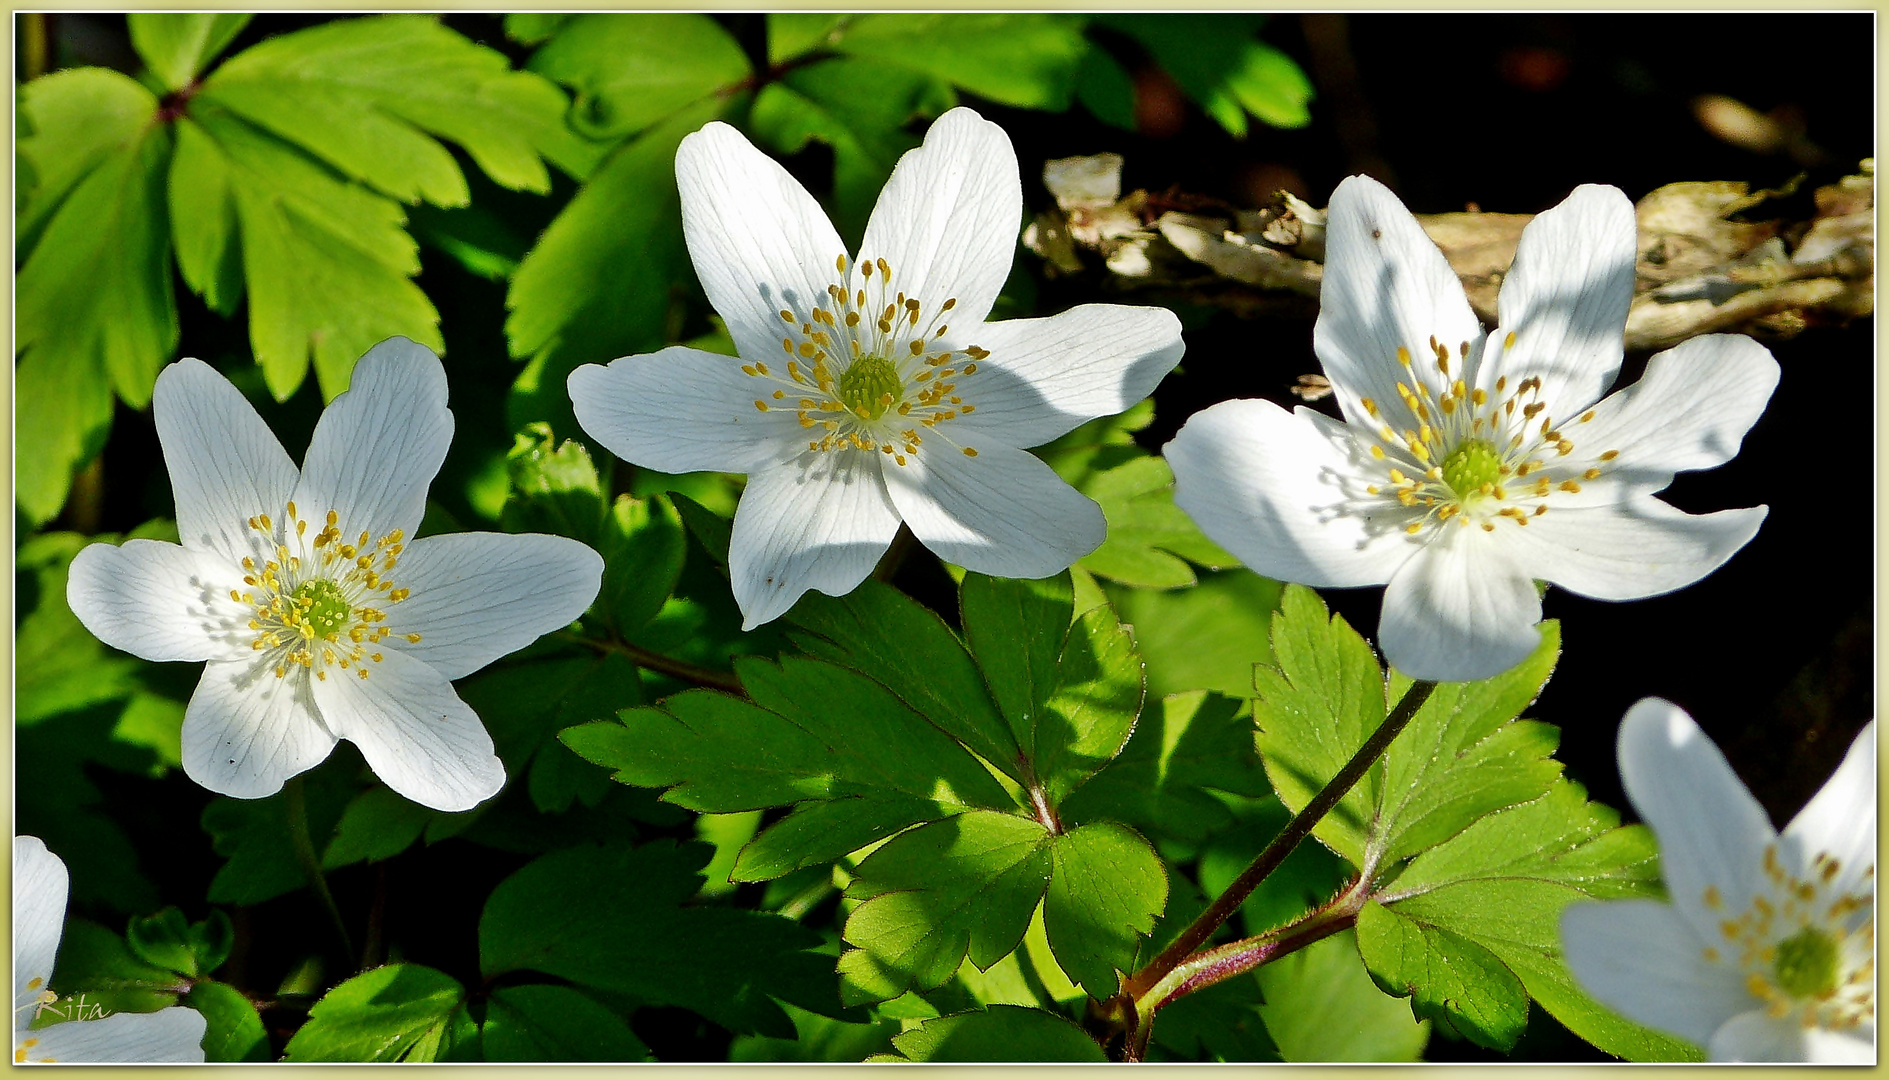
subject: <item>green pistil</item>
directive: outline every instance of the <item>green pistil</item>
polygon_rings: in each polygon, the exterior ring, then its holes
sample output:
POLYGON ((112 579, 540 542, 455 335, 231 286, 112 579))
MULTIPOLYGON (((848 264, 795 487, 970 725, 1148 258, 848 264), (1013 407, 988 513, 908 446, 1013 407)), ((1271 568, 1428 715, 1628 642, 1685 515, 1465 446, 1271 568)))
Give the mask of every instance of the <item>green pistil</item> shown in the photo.
POLYGON ((1806 926, 1796 934, 1778 943, 1776 947, 1775 975, 1778 986, 1795 998, 1824 997, 1835 991, 1838 984, 1838 950, 1836 942, 1825 932, 1815 927, 1806 926))
POLYGON ((868 420, 878 420, 891 405, 899 400, 903 392, 903 387, 896 368, 890 361, 876 356, 865 356, 854 360, 839 378, 839 396, 843 404, 854 414, 868 420))
POLYGON ((351 606, 343 596, 338 586, 326 579, 316 579, 304 583, 295 590, 293 597, 297 607, 303 609, 301 618, 315 638, 324 638, 342 631, 348 626, 352 611, 351 606))
POLYGON ((1501 460, 1492 444, 1486 441, 1472 439, 1462 443, 1445 458, 1442 465, 1443 480, 1458 497, 1465 498, 1480 492, 1484 485, 1495 484, 1500 478, 1501 460))

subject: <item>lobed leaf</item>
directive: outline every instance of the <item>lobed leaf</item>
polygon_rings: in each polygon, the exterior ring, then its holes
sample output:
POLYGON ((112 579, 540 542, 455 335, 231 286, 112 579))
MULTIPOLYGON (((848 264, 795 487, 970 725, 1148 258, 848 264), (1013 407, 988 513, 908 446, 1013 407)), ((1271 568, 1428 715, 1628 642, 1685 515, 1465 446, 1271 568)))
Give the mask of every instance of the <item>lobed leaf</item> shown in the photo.
POLYGON ((484 1060, 495 1062, 625 1062, 654 1060, 649 1049, 616 1013, 575 989, 559 985, 529 984, 496 988, 489 996, 480 1035, 484 1060))
POLYGON ((181 13, 133 12, 127 16, 129 36, 138 55, 167 90, 176 91, 185 88, 232 42, 253 17, 251 13, 181 13))
POLYGON ((528 69, 569 88, 575 93, 568 118, 576 130, 593 139, 617 139, 636 133, 698 101, 749 77, 751 68, 739 44, 715 21, 704 14, 647 12, 634 14, 580 14, 561 21, 529 62, 528 69))
POLYGON ((467 1046, 476 1045, 477 1027, 465 1009, 466 991, 457 980, 435 969, 416 964, 394 964, 366 971, 334 987, 312 1007, 308 1019, 287 1043, 285 1062, 430 1062, 462 1056, 467 1046))
POLYGON ((1065 822, 1112 818, 1146 830, 1197 842, 1231 824, 1235 817, 1214 791, 1256 798, 1269 794, 1259 758, 1254 751, 1252 722, 1236 701, 1200 690, 1170 696, 1143 713, 1122 753, 1059 806, 1065 822))
POLYGON ((892 1038, 900 1056, 888 1056, 888 1060, 939 1062, 1070 1062, 1103 1063, 1108 1061, 1101 1048, 1083 1030, 1062 1017, 1042 1010, 999 1004, 985 1009, 935 1018, 892 1038))
POLYGON ((180 1002, 204 1015, 206 1028, 202 1041, 206 1062, 264 1062, 274 1060, 267 1032, 254 1003, 234 986, 209 979, 201 979, 193 984, 189 993, 180 1002))

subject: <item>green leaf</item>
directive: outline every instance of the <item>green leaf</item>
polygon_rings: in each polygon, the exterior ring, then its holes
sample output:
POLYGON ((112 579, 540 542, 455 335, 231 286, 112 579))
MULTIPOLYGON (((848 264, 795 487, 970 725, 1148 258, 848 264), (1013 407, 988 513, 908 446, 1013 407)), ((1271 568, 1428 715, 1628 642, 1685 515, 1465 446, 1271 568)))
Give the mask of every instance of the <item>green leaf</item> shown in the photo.
POLYGON ((504 15, 505 34, 514 41, 527 45, 538 45, 548 39, 561 25, 577 16, 571 13, 529 12, 515 12, 504 15))
POLYGON ((1163 591, 1113 586, 1107 592, 1122 620, 1133 627, 1137 648, 1145 661, 1148 695, 1156 698, 1188 690, 1211 690, 1245 702, 1254 695, 1254 665, 1272 662, 1268 630, 1283 587, 1278 582, 1241 570, 1204 572, 1193 587, 1163 591))
POLYGON ((734 1031, 789 1037, 794 1029, 773 998, 831 1012, 831 990, 820 983, 832 960, 802 950, 818 944, 818 936, 779 916, 720 907, 682 908, 702 887, 701 869, 713 852, 707 845, 661 841, 639 847, 582 845, 544 855, 499 884, 488 899, 479 927, 481 969, 488 980, 518 970, 534 970, 609 994, 622 994, 640 1002, 687 1007, 734 1031))
POLYGON ((934 118, 955 103, 949 85, 940 79, 879 58, 841 57, 793 68, 758 92, 748 123, 756 142, 785 156, 799 153, 813 139, 833 148, 832 210, 836 225, 844 237, 855 240, 863 234, 867 218, 899 157, 920 142, 904 129, 914 118, 934 118))
POLYGON ((617 1014, 572 988, 552 985, 522 985, 497 988, 489 998, 480 1036, 485 1060, 496 1062, 622 1062, 654 1060, 649 1050, 617 1014))
MULTIPOLYGON (((888 585, 869 580, 845 597, 835 598, 809 592, 789 613, 789 619, 820 637, 796 634, 793 641, 807 653, 853 668, 881 682, 910 707, 1014 779, 1021 779, 1019 745, 970 653, 938 615, 888 585)), ((1067 624, 1054 630, 1059 642, 1067 624)))
POLYGON ((1068 1020, 1046 1011, 1009 1005, 992 1005, 989 1009, 939 1017, 894 1037, 893 1042, 905 1060, 936 1062, 1009 1062, 1022 1061, 1103 1063, 1108 1060, 1094 1040, 1068 1020))
POLYGON ((1237 65, 1227 76, 1227 85, 1238 102, 1264 123, 1279 128, 1298 128, 1307 126, 1312 119, 1307 105, 1315 95, 1311 81, 1290 57, 1276 48, 1261 42, 1247 42, 1242 51, 1237 65))
POLYGON ((18 411, 17 445, 33 450, 17 456, 16 500, 34 525, 53 518, 63 503, 73 470, 98 451, 111 418, 108 385, 134 409, 147 404, 158 369, 171 358, 180 333, 169 281, 169 231, 165 184, 172 141, 169 127, 149 122, 158 104, 149 93, 122 76, 101 73, 83 78, 38 80, 22 92, 22 117, 38 134, 22 141, 21 158, 32 163, 69 150, 91 161, 84 173, 67 172, 61 163, 47 167, 23 213, 22 238, 44 220, 17 276, 15 338, 18 391, 33 407, 18 411), (77 138, 49 128, 60 123, 97 124, 104 129, 98 137, 77 138))
POLYGON ((642 499, 620 494, 605 515, 597 549, 605 560, 605 569, 596 607, 604 616, 607 625, 626 635, 637 632, 657 615, 680 581, 687 550, 686 535, 675 505, 662 494, 642 499))
POLYGON ((967 957, 980 969, 987 969, 1017 947, 1047 886, 1053 863, 1049 831, 1026 817, 979 810, 938 821, 903 834, 876 850, 860 864, 846 896, 864 901, 847 918, 843 937, 857 948, 841 956, 842 999, 851 1003, 889 1000, 908 989, 925 990, 944 983, 967 957))
POLYGON ((836 41, 835 31, 843 30, 852 17, 842 13, 783 11, 772 11, 767 15, 768 60, 771 65, 779 65, 836 41))
POLYGON ((1276 1062, 1284 1060, 1259 1014, 1265 1000, 1255 974, 1230 979, 1190 993, 1161 1007, 1151 1035, 1150 1062, 1167 1061, 1276 1062))
POLYGON ((1066 822, 1113 818, 1145 830, 1196 842, 1230 825, 1235 817, 1215 791, 1256 798, 1270 793, 1253 744, 1253 724, 1236 701, 1199 691, 1170 696, 1144 712, 1122 753, 1063 803, 1059 810, 1066 822))
POLYGON ((433 816, 433 812, 406 799, 386 787, 376 786, 358 795, 347 805, 321 858, 323 868, 330 870, 362 861, 375 862, 391 858, 415 843, 433 816))
POLYGON ((1070 628, 1057 664, 1055 690, 1043 708, 1033 737, 1034 747, 1033 768, 1051 804, 1058 804, 1118 754, 1129 739, 1143 700, 1142 663, 1129 630, 1119 623, 1112 608, 1104 603, 1081 614, 1070 628))
MULTIPOLYGON (((1355 873, 1344 861, 1320 844, 1300 844, 1249 895, 1238 910, 1245 935, 1256 935, 1297 920, 1336 894, 1355 873)), ((1274 796, 1235 803, 1234 825, 1218 834, 1200 851, 1196 876, 1205 894, 1216 897, 1226 890, 1288 822, 1291 816, 1274 796)))
POLYGON ((1131 132, 1136 129, 1135 90, 1131 75, 1106 50, 1092 44, 1084 55, 1077 74, 1075 92, 1077 101, 1105 124, 1131 132))
POLYGON ((167 89, 174 91, 185 88, 240 33, 254 15, 246 13, 175 13, 133 12, 127 16, 130 39, 140 57, 167 89))
POLYGON ((131 918, 127 930, 127 944, 135 954, 148 963, 191 977, 208 975, 226 960, 234 943, 234 932, 228 917, 215 908, 206 920, 193 924, 187 923, 182 912, 175 907, 166 907, 153 916, 131 918))
POLYGON ((138 662, 99 643, 71 612, 66 600, 69 562, 87 543, 86 538, 72 533, 50 533, 31 538, 20 547, 15 555, 16 581, 29 576, 38 601, 34 604, 22 593, 19 606, 26 612, 15 628, 15 724, 27 726, 61 714, 126 697, 135 690, 138 662))
POLYGON ((1054 839, 1052 873, 1044 903, 1044 924, 1059 966, 1094 999, 1106 1000, 1118 990, 1117 972, 1133 971, 1138 946, 1166 905, 1168 882, 1160 858, 1139 835, 1119 824, 1087 824, 1054 839))
POLYGON ((1377 904, 1367 904, 1358 916, 1356 927, 1359 943, 1374 978, 1389 993, 1410 996, 1415 1018, 1445 1024, 1476 1045, 1505 1050, 1512 1048, 1527 1025, 1528 996, 1520 980, 1492 953, 1462 936, 1436 926, 1424 925, 1393 915, 1377 904))
POLYGON ((197 124, 222 156, 239 223, 250 312, 250 343, 273 396, 284 400, 300 386, 312 355, 325 398, 344 391, 354 361, 386 336, 403 335, 441 351, 437 311, 410 278, 419 268, 417 245, 403 229, 405 216, 395 201, 343 180, 299 151, 228 111, 205 105, 178 125, 197 124))
MULTIPOLYGON (((1368 645, 1340 616, 1330 616, 1316 593, 1294 584, 1285 588, 1271 626, 1274 667, 1255 668, 1257 745, 1273 788, 1290 811, 1301 809, 1337 773, 1386 715, 1383 677, 1368 645)), ((1356 865, 1363 866, 1367 832, 1377 800, 1381 767, 1376 767, 1317 824, 1312 835, 1356 865)))
POLYGON ((19 258, 34 249, 47 222, 77 185, 106 163, 147 137, 159 103, 150 90, 122 74, 102 68, 86 67, 60 71, 29 82, 19 88, 19 129, 16 150, 19 178, 17 229, 19 258))
POLYGON ((243 293, 244 272, 237 205, 231 162, 200 125, 182 118, 175 125, 177 144, 170 164, 169 197, 173 242, 180 272, 187 285, 221 316, 233 317, 243 293))
POLYGON ((568 118, 575 129, 593 139, 619 138, 641 131, 697 101, 747 78, 752 70, 739 44, 709 16, 690 13, 642 13, 634 14, 580 14, 562 23, 529 63, 530 70, 572 89, 575 96, 568 118))
POLYGON ((1164 458, 1136 455, 1116 466, 1093 472, 1075 486, 1101 506, 1108 523, 1107 540, 1077 564, 1094 574, 1127 584, 1149 588, 1173 588, 1193 584, 1197 578, 1189 561, 1214 569, 1238 566, 1238 560, 1205 537, 1173 500, 1173 475, 1164 458))
POLYGON ((180 1001, 205 1016, 206 1030, 202 1042, 206 1060, 212 1062, 265 1062, 273 1059, 268 1035, 254 1003, 240 991, 228 984, 201 978, 180 1001))
POLYGON ((674 173, 674 157, 681 139, 741 103, 741 94, 730 98, 711 97, 689 106, 620 146, 589 175, 585 186, 561 211, 518 267, 508 292, 506 332, 512 356, 531 359, 514 387, 507 412, 514 428, 530 420, 548 419, 557 430, 575 430, 565 380, 578 364, 655 350, 666 343, 666 321, 673 285, 689 280, 674 173))
POLYGON ((1697 1048, 1630 1023, 1591 1000, 1577 988, 1561 959, 1558 923, 1565 905, 1583 899, 1657 898, 1661 895, 1654 842, 1643 826, 1618 827, 1617 814, 1588 800, 1578 785, 1560 779, 1539 799, 1487 815, 1450 840, 1415 857, 1396 879, 1375 894, 1383 914, 1358 921, 1359 949, 1378 981, 1412 995, 1414 1010, 1442 1017, 1467 1036, 1501 1048, 1511 1044, 1520 1027, 1492 1022, 1475 1010, 1490 1008, 1491 996, 1465 997, 1452 990, 1456 983, 1490 987, 1496 981, 1484 974, 1499 963, 1538 1002, 1575 1033, 1605 1051, 1635 1060, 1683 1060, 1696 1058, 1697 1048))
POLYGON ((729 1049, 729 1062, 858 1062, 873 1054, 890 1051, 892 1037, 901 1031, 900 1021, 890 1017, 882 1017, 870 1023, 849 1023, 788 1006, 786 1011, 795 1024, 795 1038, 779 1039, 757 1036, 738 1036, 729 1049))
POLYGON ((496 750, 513 778, 526 774, 531 803, 542 813, 562 813, 580 800, 587 806, 597 806, 609 786, 607 777, 558 743, 555 735, 564 728, 614 714, 619 709, 642 702, 642 683, 636 666, 622 656, 613 654, 597 658, 583 657, 501 665, 483 672, 461 685, 461 696, 478 712, 495 739, 496 750))
POLYGON ((1405 1062, 1418 1060, 1430 1033, 1427 1025, 1414 1021, 1409 1010, 1380 990, 1359 961, 1352 931, 1345 931, 1258 968, 1257 975, 1266 1000, 1259 1012, 1286 1062, 1405 1062))
POLYGON ((1037 728, 1059 681, 1058 666, 1072 618, 1073 588, 1069 574, 1035 580, 1001 579, 968 572, 961 587, 960 599, 966 644, 974 656, 1024 758, 1035 759, 1037 728))
POLYGON ((1080 22, 1065 15, 1013 13, 854 14, 825 37, 823 44, 845 54, 887 61, 930 74, 999 104, 1053 111, 1064 111, 1072 100, 1077 72, 1089 47, 1081 35, 1080 22))
MULTIPOLYGON (((202 814, 201 827, 212 836, 215 851, 228 859, 209 884, 208 901, 247 907, 307 886, 307 878, 295 856, 288 829, 284 796, 279 793, 263 799, 242 800, 219 796, 211 799, 202 814)), ((335 826, 353 789, 345 774, 334 768, 321 768, 304 775, 310 833, 318 847, 335 826)))
POLYGON ((535 421, 517 434, 507 460, 511 491, 500 521, 509 532, 542 532, 568 537, 595 546, 603 514, 603 499, 598 473, 584 444, 570 439, 558 446, 549 424, 535 421))
POLYGON ((190 987, 190 980, 168 967, 143 960, 120 936, 99 924, 77 917, 68 920, 59 944, 51 985, 65 1000, 61 1005, 51 1006, 46 1011, 73 1018, 90 1007, 98 1007, 110 1012, 149 1012, 172 1005, 190 987))
POLYGON ((1272 127, 1302 127, 1310 120, 1307 104, 1314 94, 1310 81, 1289 57, 1251 37, 1264 16, 1201 14, 1182 15, 1112 13, 1098 17, 1097 22, 1135 38, 1205 112, 1236 138, 1246 135, 1248 111, 1272 127))
POLYGON ((313 1006, 307 1021, 288 1042, 285 1062, 428 1062, 449 1057, 455 1046, 477 1038, 477 1029, 465 1011, 466 990, 454 979, 432 968, 414 964, 395 964, 367 971, 335 987, 313 1006))
POLYGON ((533 73, 513 71, 502 54, 475 44, 425 16, 382 16, 339 20, 269 39, 224 63, 204 84, 197 98, 220 105, 395 199, 455 207, 470 200, 465 178, 439 137, 459 144, 486 174, 506 188, 548 192, 550 179, 541 158, 569 136, 563 130, 564 99, 554 86, 533 73))
POLYGON ((842 855, 917 823, 974 808, 1015 805, 975 759, 878 685, 853 672, 822 662, 790 657, 776 665, 760 660, 743 661, 738 670, 754 704, 715 692, 693 690, 667 699, 660 707, 625 711, 621 723, 605 721, 567 730, 560 737, 581 756, 615 771, 620 782, 670 788, 664 799, 698 811, 724 813, 799 803, 795 813, 768 828, 744 850, 734 869, 735 880, 762 880, 842 855))

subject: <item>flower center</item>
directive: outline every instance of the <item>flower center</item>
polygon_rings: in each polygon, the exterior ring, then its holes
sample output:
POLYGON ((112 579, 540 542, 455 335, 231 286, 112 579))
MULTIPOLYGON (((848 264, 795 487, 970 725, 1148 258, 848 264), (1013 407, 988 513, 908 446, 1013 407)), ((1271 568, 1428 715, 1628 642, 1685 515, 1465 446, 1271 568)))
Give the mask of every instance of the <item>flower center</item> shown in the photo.
MULTIPOLYGON (((1431 338, 1432 362, 1419 366, 1406 348, 1398 348, 1397 360, 1409 381, 1397 381, 1398 405, 1361 398, 1360 405, 1376 428, 1376 438, 1365 445, 1372 460, 1382 466, 1388 485, 1369 484, 1365 494, 1394 497, 1401 506, 1422 511, 1403 526, 1411 535, 1454 518, 1461 527, 1474 523, 1491 533, 1504 517, 1520 527, 1546 512, 1557 493, 1579 493, 1583 482, 1598 479, 1619 451, 1607 450, 1583 465, 1566 462, 1576 444, 1546 413, 1539 376, 1513 383, 1505 376, 1496 379, 1492 391, 1466 385, 1471 347, 1466 341, 1455 351, 1431 338)), ((1571 429, 1596 417, 1592 408, 1566 425, 1571 429)), ((1515 334, 1509 334, 1506 347, 1513 348, 1515 334)))
POLYGON ((853 412, 863 419, 871 421, 879 419, 893 403, 903 397, 903 386, 896 368, 891 362, 876 356, 862 356, 851 363, 841 375, 838 383, 840 400, 853 412))
POLYGON ((1492 485, 1501 478, 1502 460, 1491 443, 1481 439, 1471 439, 1461 444, 1444 459, 1442 473, 1443 482, 1462 499, 1481 494, 1484 485, 1492 485))
MULTIPOLYGON (((307 538, 308 522, 300 518, 293 502, 286 504, 287 518, 279 525, 266 513, 247 520, 264 544, 265 559, 243 558, 245 591, 230 590, 231 599, 254 609, 247 627, 256 633, 250 648, 266 654, 278 679, 297 665, 326 680, 330 665, 368 678, 368 664, 381 662, 384 655, 373 648, 390 635, 380 604, 402 603, 410 593, 385 576, 395 568, 404 546, 402 529, 370 542, 370 535, 363 531, 353 543, 344 542, 336 510, 327 511, 324 529, 307 538), (302 554, 290 551, 292 542, 302 554)), ((403 635, 411 644, 421 641, 419 633, 403 635)))
POLYGON ((975 374, 989 352, 974 345, 948 345, 948 326, 938 321, 958 303, 949 298, 927 317, 921 301, 893 288, 891 267, 884 258, 851 264, 843 254, 835 262, 841 281, 827 287, 825 302, 780 309, 779 316, 790 329, 781 342, 787 358, 784 373, 759 360, 742 364, 743 373, 771 387, 753 401, 759 411, 794 408, 803 429, 822 429, 818 438, 809 438, 809 452, 878 451, 904 467, 931 436, 973 458, 978 452, 936 432, 939 426, 976 410, 959 395, 959 381, 975 374))
POLYGON ((1778 943, 1776 947, 1775 980, 1779 988, 1794 997, 1825 997, 1835 990, 1838 982, 1838 951, 1836 942, 1825 932, 1815 926, 1805 926, 1796 934, 1778 943))

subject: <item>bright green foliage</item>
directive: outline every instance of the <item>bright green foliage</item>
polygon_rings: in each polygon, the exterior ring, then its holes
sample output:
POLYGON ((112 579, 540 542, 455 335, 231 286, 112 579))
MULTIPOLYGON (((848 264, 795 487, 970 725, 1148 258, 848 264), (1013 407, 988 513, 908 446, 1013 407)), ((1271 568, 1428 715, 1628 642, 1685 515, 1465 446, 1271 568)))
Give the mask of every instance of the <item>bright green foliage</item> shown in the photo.
POLYGON ((488 1061, 547 1062, 619 1062, 652 1060, 649 1050, 618 1015, 595 1000, 569 987, 540 984, 498 987, 486 1001, 485 1021, 479 1030, 484 1059, 488 1061))
POLYGON ((1196 842, 1233 824, 1234 815, 1215 791, 1256 798, 1270 793, 1253 744, 1252 722, 1237 702, 1200 690, 1172 696, 1145 710, 1123 752, 1060 807, 1065 820, 1082 821, 1109 816, 1156 835, 1172 836, 1196 842))
POLYGON ((434 813, 407 800, 388 788, 377 786, 358 794, 347 805, 321 858, 324 869, 333 869, 362 861, 375 862, 391 858, 418 841, 434 813))
POLYGON ((1071 100, 1075 73, 1087 48, 1077 20, 1065 15, 1006 13, 875 13, 840 16, 777 14, 770 17, 770 61, 780 64, 816 47, 891 63, 929 74, 999 104, 1056 111, 1066 108, 1071 100))
POLYGON ((1169 885, 1159 857, 1139 835, 1122 825, 1100 822, 1079 827, 1052 840, 1051 876, 1043 908, 1045 928, 1052 951, 1070 979, 1099 1001, 1111 996, 1118 988, 1117 972, 1131 970, 1140 941, 1153 927, 1153 918, 1163 910, 1169 885))
POLYGON ((479 928, 481 968, 487 979, 527 969, 567 980, 583 988, 646 1003, 681 1005, 733 1030, 789 1037, 793 1027, 774 999, 789 1000, 805 1008, 833 1011, 829 958, 802 951, 819 943, 815 934, 777 916, 738 909, 682 906, 700 891, 701 869, 713 852, 705 845, 661 841, 640 847, 579 845, 543 856, 502 882, 489 897, 479 928))
POLYGON ((1359 961, 1351 932, 1342 932, 1258 969, 1257 977, 1266 1002, 1258 1008, 1285 1061, 1399 1062, 1417 1060, 1429 1038, 1428 1026, 1413 1020, 1409 1010, 1375 986, 1359 961))
POLYGON ((569 118, 574 129, 593 139, 618 139, 643 130, 721 88, 740 82, 751 70, 741 47, 712 18, 692 13, 580 14, 562 22, 529 62, 529 69, 571 89, 574 97, 569 118))
POLYGON ((1242 138, 1248 131, 1247 113, 1272 127, 1301 128, 1311 121, 1307 106, 1314 94, 1311 82, 1288 55, 1251 37, 1265 16, 1197 14, 1183 16, 1123 13, 1098 16, 1098 23, 1134 37, 1196 102, 1230 134, 1242 138))
POLYGON ((227 959, 234 941, 232 924, 222 911, 213 909, 208 918, 195 924, 187 923, 182 912, 174 907, 167 907, 152 916, 131 918, 127 928, 127 945, 142 960, 192 978, 210 974, 227 959))
POLYGON ((939 1062, 1072 1062, 1101 1063, 1107 1060, 1100 1047, 1087 1034, 1066 1019, 1042 1010, 999 1004, 986 1009, 931 1019, 892 1039, 899 1055, 872 1059, 939 1062))
POLYGON ((220 54, 254 17, 248 13, 170 13, 134 12, 127 16, 129 34, 134 47, 151 72, 168 90, 175 91, 187 86, 220 54))
POLYGON ((1194 587, 1164 591, 1110 586, 1107 594, 1124 622, 1131 625, 1146 666, 1147 690, 1150 698, 1205 688, 1245 702, 1253 696, 1253 668, 1271 661, 1269 626, 1282 589, 1280 583, 1243 570, 1203 572, 1194 587))
POLYGON ((1448 1023, 1474 1042, 1507 1049, 1519 1034, 1530 996, 1582 1038, 1611 1053, 1634 1060, 1681 1060, 1696 1055, 1696 1048, 1632 1024, 1592 1001, 1576 987, 1560 958, 1559 919, 1566 904, 1586 899, 1657 898, 1660 894, 1655 844, 1643 826, 1619 827, 1615 812, 1586 800, 1580 787, 1563 779, 1537 800, 1485 816, 1453 839, 1414 858, 1401 875, 1382 888, 1358 921, 1359 948, 1374 977, 1390 990, 1410 994, 1416 1014, 1448 1023))
POLYGON ((417 964, 396 964, 369 970, 337 986, 314 1005, 307 1021, 288 1042, 286 1062, 424 1062, 464 1059, 477 1044, 478 1028, 464 1007, 466 992, 456 980, 437 970, 417 964))
POLYGON ((159 105, 155 97, 128 77, 98 69, 83 69, 51 75, 22 88, 20 102, 22 188, 16 322, 16 392, 34 407, 18 411, 17 447, 31 450, 15 454, 17 501, 35 525, 53 518, 63 503, 72 470, 98 452, 110 423, 112 390, 136 408, 147 403, 157 371, 174 350, 179 329, 169 283, 169 228, 164 183, 172 142, 170 129, 150 122, 159 105))
POLYGON ((229 984, 202 978, 192 986, 190 992, 181 999, 181 1003, 202 1013, 207 1024, 202 1044, 208 1062, 260 1062, 272 1060, 273 1056, 265 1028, 254 1004, 239 990, 229 984))
MULTIPOLYGON (((51 986, 64 999, 75 999, 82 994, 86 1003, 113 1012, 147 1012, 170 1006, 190 988, 190 978, 168 966, 141 957, 121 936, 92 921, 75 917, 68 920, 59 945, 51 986)), ((55 1006, 47 1011, 65 1013, 71 1010, 55 1006)))

